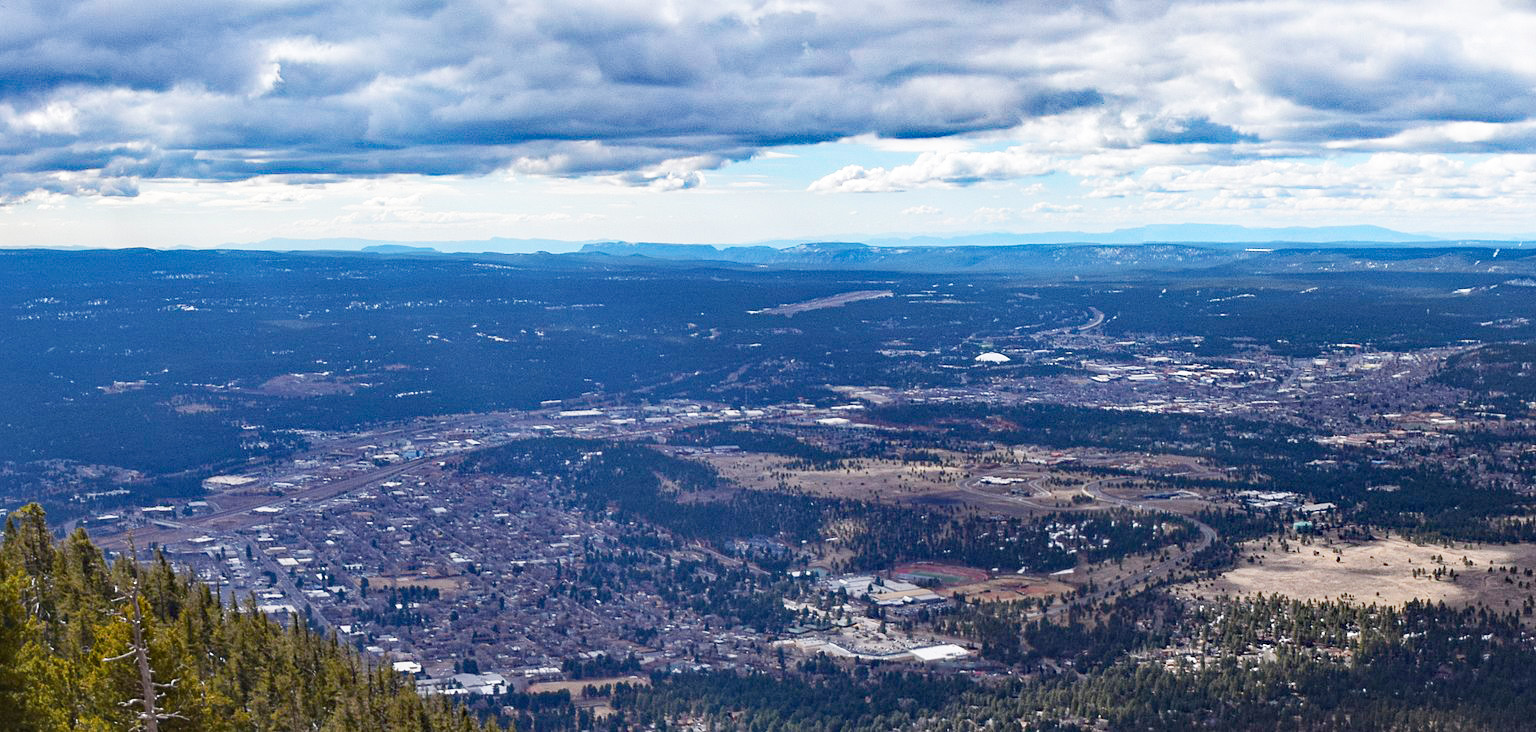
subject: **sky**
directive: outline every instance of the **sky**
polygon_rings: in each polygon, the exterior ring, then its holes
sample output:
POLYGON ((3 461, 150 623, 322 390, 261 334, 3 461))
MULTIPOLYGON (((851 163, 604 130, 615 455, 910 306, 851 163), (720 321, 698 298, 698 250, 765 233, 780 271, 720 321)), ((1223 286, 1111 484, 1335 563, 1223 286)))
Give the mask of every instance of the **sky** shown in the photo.
POLYGON ((1113 229, 1151 224, 1202 223, 1278 226, 1378 225, 1408 232, 1518 236, 1536 229, 1536 2, 1269 0, 1254 2, 999 0, 603 0, 5 0, 0 5, 0 246, 206 247, 274 238, 352 237, 427 242, 491 237, 730 243, 776 239, 1113 229))

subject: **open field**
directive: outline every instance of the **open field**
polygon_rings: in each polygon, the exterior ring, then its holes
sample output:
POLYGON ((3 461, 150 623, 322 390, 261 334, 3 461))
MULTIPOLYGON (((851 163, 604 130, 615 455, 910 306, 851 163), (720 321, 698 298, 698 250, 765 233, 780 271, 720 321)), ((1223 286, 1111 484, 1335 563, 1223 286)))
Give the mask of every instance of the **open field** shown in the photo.
POLYGON ((893 460, 860 459, 857 467, 824 470, 787 467, 794 461, 785 457, 752 453, 704 456, 725 477, 748 489, 763 490, 779 490, 781 482, 786 487, 816 495, 867 500, 901 500, 954 490, 965 474, 962 469, 923 463, 905 463, 893 460))
POLYGON ((176 413, 184 415, 203 414, 215 413, 220 409, 210 404, 199 402, 186 402, 174 404, 173 409, 176 413))
POLYGON ((1347 599, 1359 602, 1399 605, 1415 598, 1461 606, 1482 604, 1495 608, 1518 608, 1525 599, 1535 594, 1536 579, 1525 575, 1527 569, 1536 570, 1536 544, 1496 545, 1455 544, 1454 548, 1437 545, 1420 545, 1396 537, 1353 543, 1318 536, 1306 544, 1290 541, 1283 547, 1277 538, 1243 544, 1244 556, 1237 567, 1214 581, 1181 586, 1181 592, 1190 596, 1277 594, 1306 600, 1347 599), (1441 580, 1432 576, 1437 569, 1442 571, 1441 580))
POLYGON ((567 691, 574 697, 579 697, 583 688, 590 686, 600 688, 606 685, 628 684, 634 686, 650 686, 650 678, 636 675, 631 676, 582 679, 578 680, 537 682, 529 685, 528 693, 556 693, 560 691, 567 691))
POLYGON ((840 467, 823 469, 801 465, 789 457, 748 452, 704 455, 698 456, 739 486, 756 490, 792 490, 830 497, 936 505, 969 504, 993 510, 1003 503, 1017 504, 1011 512, 1106 508, 1116 505, 1155 508, 1189 514, 1210 506, 1208 501, 1193 494, 1170 500, 1144 500, 1143 495, 1171 491, 1160 475, 1223 479, 1225 473, 1196 459, 1174 455, 1145 456, 1092 450, 1051 450, 1019 446, 979 454, 934 450, 947 465, 864 458, 845 461, 840 467), (1079 465, 1106 466, 1147 472, 1144 476, 1098 478, 1070 469, 1079 465), (1107 494, 1108 499, 1076 504, 1094 493, 1107 494))
POLYGON ((858 301, 882 298, 893 297, 894 293, 889 290, 860 290, 795 303, 785 304, 757 311, 748 311, 755 314, 783 315, 790 318, 797 313, 820 309, 839 307, 858 301))
POLYGON ((614 711, 610 703, 610 697, 604 696, 585 698, 581 696, 582 690, 589 685, 600 689, 606 685, 626 684, 637 687, 650 685, 650 678, 631 675, 630 676, 561 681, 537 682, 529 686, 528 693, 557 693, 561 691, 568 692, 578 708, 588 709, 599 720, 612 715, 614 711))
POLYGON ((988 577, 988 573, 982 570, 965 567, 928 562, 915 562, 898 565, 891 570, 892 576, 903 581, 915 582, 927 579, 940 581, 941 586, 965 585, 985 581, 988 577))
POLYGON ((271 378, 264 382, 255 392, 265 395, 294 398, 302 398, 343 394, 353 394, 356 390, 356 386, 328 373, 298 373, 286 374, 271 378))
POLYGON ((463 582, 460 578, 446 577, 440 577, 428 578, 415 575, 404 575, 395 577, 378 576, 369 579, 370 586, 376 589, 391 587, 398 588, 412 586, 435 589, 446 595, 460 591, 463 587, 463 582))
POLYGON ((1053 580, 1017 575, 1009 576, 1005 575, 981 582, 945 588, 938 592, 949 597, 963 596, 968 602, 1009 602, 1027 598, 1064 593, 1076 589, 1071 585, 1053 580))

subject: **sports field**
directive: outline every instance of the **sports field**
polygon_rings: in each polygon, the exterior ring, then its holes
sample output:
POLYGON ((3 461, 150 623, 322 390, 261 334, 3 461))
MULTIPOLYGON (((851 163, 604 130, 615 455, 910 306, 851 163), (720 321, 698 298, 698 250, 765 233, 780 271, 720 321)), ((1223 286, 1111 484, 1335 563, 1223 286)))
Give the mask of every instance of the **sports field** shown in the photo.
POLYGON ((899 580, 916 583, 922 583, 928 580, 938 580, 943 587, 978 583, 988 579, 989 575, 986 571, 967 567, 928 562, 917 562, 899 565, 892 569, 892 577, 899 580))

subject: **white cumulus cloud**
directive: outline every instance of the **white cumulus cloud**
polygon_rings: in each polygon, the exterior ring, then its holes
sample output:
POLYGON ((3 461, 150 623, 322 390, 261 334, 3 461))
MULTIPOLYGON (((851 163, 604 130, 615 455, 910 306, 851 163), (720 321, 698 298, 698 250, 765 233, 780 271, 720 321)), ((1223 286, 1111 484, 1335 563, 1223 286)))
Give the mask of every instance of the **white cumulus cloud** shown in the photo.
POLYGON ((878 167, 847 166, 813 182, 808 189, 819 192, 889 192, 923 188, 968 185, 985 181, 1003 181, 1052 173, 1055 167, 1050 157, 1031 153, 1019 148, 1012 148, 1004 151, 929 152, 919 155, 913 163, 890 168, 878 167))

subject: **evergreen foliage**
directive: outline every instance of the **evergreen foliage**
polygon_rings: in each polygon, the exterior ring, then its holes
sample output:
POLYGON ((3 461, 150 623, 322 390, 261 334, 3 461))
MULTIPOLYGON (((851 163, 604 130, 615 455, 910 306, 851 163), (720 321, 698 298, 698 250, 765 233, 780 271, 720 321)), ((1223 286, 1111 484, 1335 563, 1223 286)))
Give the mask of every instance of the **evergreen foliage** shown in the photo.
POLYGON ((444 701, 419 698, 408 678, 371 663, 333 638, 316 634, 295 619, 286 627, 269 619, 252 605, 228 608, 206 586, 176 572, 162 556, 143 566, 121 557, 109 563, 81 529, 55 544, 41 508, 33 503, 8 516, 0 549, 0 729, 18 732, 152 730, 163 732, 252 732, 268 730, 334 732, 476 732, 493 729, 444 701), (155 690, 147 704, 145 688, 155 690))
POLYGON ((643 445, 567 438, 535 438, 481 450, 465 458, 461 470, 516 475, 540 475, 579 494, 586 510, 635 518, 685 537, 719 543, 738 538, 767 536, 790 543, 819 542, 833 537, 851 553, 848 570, 880 569, 905 560, 944 560, 977 567, 1056 571, 1080 562, 1120 557, 1193 541, 1199 536, 1191 523, 1178 517, 1118 509, 1088 514, 1057 513, 1030 519, 966 515, 863 501, 735 489, 722 500, 686 500, 686 494, 709 494, 736 487, 719 477, 707 464, 671 457, 643 445))
POLYGON ((1133 628, 1132 615, 1162 614, 1173 609, 1168 600, 1150 595, 1133 599, 1129 616, 1101 618, 1094 626, 1074 621, 1024 625, 1022 643, 1033 653, 1070 662, 1074 669, 1041 664, 1033 674, 1003 679, 949 675, 918 675, 856 665, 850 674, 824 658, 802 663, 798 678, 713 673, 673 675, 614 699, 621 715, 606 730, 660 729, 662 724, 692 719, 706 729, 958 732, 962 730, 1528 730, 1535 711, 1527 693, 1536 680, 1536 650, 1516 615, 1414 602, 1398 608, 1263 597, 1250 600, 1219 600, 1187 607, 1172 625, 1152 630, 1133 628), (1149 655, 1149 650, 1178 635, 1186 645, 1170 656, 1149 655), (1097 652, 1105 644, 1121 649, 1118 661, 1097 652))

